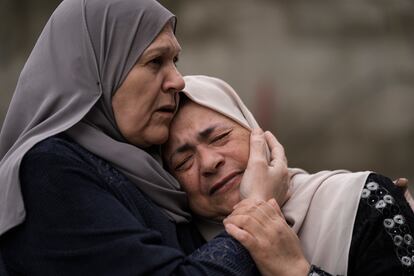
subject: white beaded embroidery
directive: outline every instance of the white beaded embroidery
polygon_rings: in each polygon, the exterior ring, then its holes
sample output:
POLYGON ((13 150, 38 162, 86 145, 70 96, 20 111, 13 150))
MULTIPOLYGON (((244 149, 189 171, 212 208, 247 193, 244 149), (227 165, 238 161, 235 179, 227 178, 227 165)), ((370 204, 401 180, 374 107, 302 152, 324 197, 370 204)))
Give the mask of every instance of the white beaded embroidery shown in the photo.
POLYGON ((385 195, 383 198, 384 201, 388 204, 393 204, 394 202, 394 200, 392 196, 390 195, 385 195))
POLYGON ((404 237, 404 241, 407 245, 411 245, 413 240, 413 237, 409 234, 405 234, 404 237))
POLYGON ((364 188, 361 195, 362 198, 368 198, 371 192, 370 191, 370 190, 364 188))
POLYGON ((402 265, 410 269, 414 269, 414 248, 413 250, 414 239, 412 235, 406 232, 410 232, 408 225, 406 225, 404 216, 400 212, 399 206, 395 204, 395 200, 384 187, 373 181, 367 183, 361 193, 361 198, 365 200, 367 204, 375 208, 379 212, 383 214, 385 218, 383 224, 387 232, 391 237, 396 248, 396 253, 401 262, 402 265))
POLYGON ((404 222, 404 217, 402 215, 398 214, 399 215, 395 215, 393 219, 395 222, 401 225, 402 224, 404 224, 405 220, 404 222))
POLYGON ((386 208, 386 204, 384 200, 380 200, 375 204, 375 208, 380 209, 384 208, 385 206, 386 208))
POLYGON ((377 190, 379 185, 377 185, 379 184, 375 182, 371 182, 367 184, 366 183, 366 187, 370 190, 373 191, 377 190))
POLYGON ((395 223, 392 219, 386 218, 388 219, 384 219, 383 223, 386 228, 390 229, 394 227, 395 223))
POLYGON ((411 266, 412 264, 411 258, 407 256, 403 256, 401 259, 402 264, 406 266, 411 266))
POLYGON ((399 235, 396 235, 394 238, 394 243, 396 246, 400 246, 403 240, 403 237, 399 235))

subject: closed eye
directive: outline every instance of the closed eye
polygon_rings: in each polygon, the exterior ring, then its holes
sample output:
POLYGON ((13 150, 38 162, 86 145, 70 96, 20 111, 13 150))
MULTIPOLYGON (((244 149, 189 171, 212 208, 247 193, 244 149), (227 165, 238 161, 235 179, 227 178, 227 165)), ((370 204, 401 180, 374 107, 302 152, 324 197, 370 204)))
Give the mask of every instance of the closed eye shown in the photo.
POLYGON ((212 144, 216 143, 220 143, 221 142, 226 138, 228 137, 231 132, 231 130, 228 131, 223 133, 222 133, 214 137, 213 138, 211 141, 212 144))
POLYGON ((174 170, 177 171, 181 171, 187 169, 189 162, 193 155, 188 155, 190 156, 185 157, 183 160, 179 161, 177 165, 175 167, 174 165, 174 170))

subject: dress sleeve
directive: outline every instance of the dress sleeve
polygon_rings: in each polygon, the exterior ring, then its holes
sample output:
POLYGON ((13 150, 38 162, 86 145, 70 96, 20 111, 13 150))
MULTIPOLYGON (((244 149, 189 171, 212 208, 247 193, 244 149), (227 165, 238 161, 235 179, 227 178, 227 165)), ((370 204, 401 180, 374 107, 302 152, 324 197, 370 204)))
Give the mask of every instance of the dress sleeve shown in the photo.
POLYGON ((390 179, 377 174, 370 174, 363 190, 355 221, 349 257, 348 275, 414 275, 414 242, 413 238, 414 222, 414 214, 403 196, 403 192, 400 188, 396 187, 390 179))
POLYGON ((308 276, 332 276, 332 275, 324 271, 320 268, 318 266, 312 265, 311 264, 308 274, 308 276))
MULTIPOLYGON (((225 233, 187 256, 170 238, 167 242, 157 227, 149 228, 143 219, 136 215, 112 193, 103 187, 102 180, 97 174, 95 169, 75 160, 56 155, 33 154, 24 158, 21 169, 21 179, 23 195, 27 211, 26 220, 19 230, 23 234, 14 239, 13 247, 19 249, 6 252, 8 267, 25 275, 172 275, 254 275, 257 271, 249 254, 238 242, 225 233)), ((173 224, 166 229, 176 229, 173 224)), ((147 212, 143 208, 137 212, 147 212)))

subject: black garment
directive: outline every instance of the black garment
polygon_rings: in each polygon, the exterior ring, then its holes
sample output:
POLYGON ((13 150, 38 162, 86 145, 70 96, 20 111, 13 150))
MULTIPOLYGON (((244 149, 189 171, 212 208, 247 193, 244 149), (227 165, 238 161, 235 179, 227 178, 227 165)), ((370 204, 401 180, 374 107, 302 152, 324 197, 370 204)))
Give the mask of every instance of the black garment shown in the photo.
MULTIPOLYGON (((383 176, 372 173, 368 178, 363 189, 354 225, 349 256, 347 276, 381 276, 414 275, 414 214, 405 199, 401 189, 395 186, 391 180, 383 176)), ((317 276, 327 276, 332 275, 326 272, 321 268, 312 266, 308 275, 317 276)))
POLYGON ((192 223, 176 225, 132 183, 105 161, 87 151, 66 137, 60 135, 45 140, 37 145, 27 153, 23 160, 20 171, 22 192, 27 212, 25 222, 6 233, 1 240, 1 253, 9 275, 194 275, 248 275, 256 273, 254 264, 247 251, 236 241, 225 233, 196 250, 204 242, 192 223))
POLYGON ((390 179, 376 174, 371 174, 368 179, 364 188, 358 210, 355 222, 351 244, 348 267, 348 275, 414 275, 414 215, 410 207, 406 201, 400 188, 396 187, 390 179))

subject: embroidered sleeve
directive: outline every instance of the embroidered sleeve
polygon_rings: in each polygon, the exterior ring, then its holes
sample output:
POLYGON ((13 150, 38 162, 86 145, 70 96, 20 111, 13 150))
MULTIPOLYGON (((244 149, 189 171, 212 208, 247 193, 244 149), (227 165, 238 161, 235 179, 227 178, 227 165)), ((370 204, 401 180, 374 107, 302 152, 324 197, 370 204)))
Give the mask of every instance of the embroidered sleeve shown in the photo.
POLYGON ((414 242, 413 238, 414 222, 414 215, 411 209, 406 202, 401 189, 395 186, 390 179, 377 174, 371 174, 368 178, 361 195, 361 199, 355 223, 350 253, 349 262, 348 275, 384 275, 388 273, 395 275, 413 275, 414 271, 414 242))
POLYGON ((218 236, 191 254, 191 258, 200 262, 212 265, 214 264, 221 267, 226 267, 229 271, 238 275, 260 275, 254 263, 247 250, 243 248, 241 244, 225 232, 223 232, 218 236))
POLYGON ((332 276, 332 275, 324 271, 318 267, 314 265, 311 265, 308 275, 309 276, 332 276))

